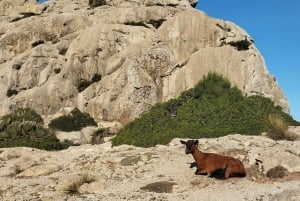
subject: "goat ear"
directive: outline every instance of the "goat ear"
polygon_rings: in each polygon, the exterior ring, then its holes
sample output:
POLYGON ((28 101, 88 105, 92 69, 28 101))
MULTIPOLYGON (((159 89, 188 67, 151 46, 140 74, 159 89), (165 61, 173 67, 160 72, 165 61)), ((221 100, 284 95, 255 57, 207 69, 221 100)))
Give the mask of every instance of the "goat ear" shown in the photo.
POLYGON ((195 146, 198 146, 199 142, 198 140, 195 140, 194 143, 195 146))
POLYGON ((181 140, 180 139, 181 144, 184 144, 185 146, 186 142, 182 140, 181 140))

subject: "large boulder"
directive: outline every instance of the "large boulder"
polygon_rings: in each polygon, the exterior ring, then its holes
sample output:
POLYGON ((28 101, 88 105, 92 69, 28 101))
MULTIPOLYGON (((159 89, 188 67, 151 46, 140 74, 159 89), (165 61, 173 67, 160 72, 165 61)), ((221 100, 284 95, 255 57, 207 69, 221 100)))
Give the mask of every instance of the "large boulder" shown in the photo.
POLYGON ((192 87, 210 71, 215 71, 224 75, 246 95, 261 95, 270 98, 286 112, 290 112, 287 100, 275 79, 268 71, 261 55, 254 45, 253 39, 243 30, 231 22, 211 18, 204 13, 193 8, 197 1, 191 0, 135 0, 129 1, 109 0, 103 5, 95 7, 90 7, 87 0, 50 0, 40 5, 37 1, 5 1, 0 1, 0 100, 1 106, 0 115, 4 115, 14 108, 22 106, 29 106, 45 117, 59 113, 63 108, 76 107, 85 112, 89 113, 98 123, 105 122, 120 122, 123 126, 149 109, 153 105, 176 97, 183 91, 192 87))

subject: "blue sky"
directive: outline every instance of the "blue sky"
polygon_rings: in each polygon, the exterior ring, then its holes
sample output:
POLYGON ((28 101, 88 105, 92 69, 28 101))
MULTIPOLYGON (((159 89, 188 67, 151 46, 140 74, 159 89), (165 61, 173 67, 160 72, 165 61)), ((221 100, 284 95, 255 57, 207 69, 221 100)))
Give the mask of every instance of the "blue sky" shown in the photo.
POLYGON ((264 58, 268 69, 271 74, 275 76, 281 88, 288 99, 291 114, 295 120, 300 121, 300 37, 300 0, 254 0, 250 1, 232 0, 221 1, 219 0, 200 0, 196 8, 203 11, 209 16, 230 21, 243 28, 254 40, 256 46, 264 58))

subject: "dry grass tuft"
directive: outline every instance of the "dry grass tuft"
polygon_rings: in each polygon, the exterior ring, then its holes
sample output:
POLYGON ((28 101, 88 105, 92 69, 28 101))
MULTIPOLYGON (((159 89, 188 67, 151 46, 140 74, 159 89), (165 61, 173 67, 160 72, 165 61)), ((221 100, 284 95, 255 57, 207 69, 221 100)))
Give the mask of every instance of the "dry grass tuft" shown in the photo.
POLYGON ((82 185, 86 183, 91 183, 95 181, 95 178, 92 176, 88 174, 84 174, 82 175, 71 183, 70 185, 66 187, 65 192, 66 193, 72 195, 81 193, 79 191, 79 190, 82 185))
POLYGON ((267 134, 267 136, 274 140, 288 140, 292 141, 295 140, 295 137, 289 134, 287 130, 288 129, 288 125, 283 118, 283 117, 277 114, 271 114, 270 116, 269 114, 268 123, 270 128, 267 134))

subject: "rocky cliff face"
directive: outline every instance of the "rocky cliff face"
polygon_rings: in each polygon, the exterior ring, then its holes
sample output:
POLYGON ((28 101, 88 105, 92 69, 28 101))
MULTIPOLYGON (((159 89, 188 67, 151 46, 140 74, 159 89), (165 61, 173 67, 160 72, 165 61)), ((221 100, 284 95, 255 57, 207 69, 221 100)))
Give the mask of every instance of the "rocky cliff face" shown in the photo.
POLYGON ((94 8, 88 7, 88 0, 50 0, 44 4, 40 4, 33 0, 28 1, 20 0, 1 0, 0 5, 0 116, 19 106, 30 106, 42 115, 53 115, 67 107, 76 107, 90 114, 99 122, 111 122, 115 121, 125 124, 137 117, 158 102, 166 101, 177 96, 183 91, 194 86, 204 75, 211 71, 215 71, 222 74, 247 95, 259 94, 270 98, 286 112, 289 112, 289 107, 286 99, 274 77, 270 75, 265 65, 263 58, 255 47, 252 38, 242 29, 230 22, 211 18, 204 13, 193 8, 197 1, 185 0, 132 0, 128 1, 114 0, 105 0, 105 5, 94 8))

